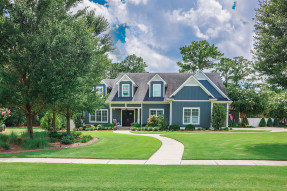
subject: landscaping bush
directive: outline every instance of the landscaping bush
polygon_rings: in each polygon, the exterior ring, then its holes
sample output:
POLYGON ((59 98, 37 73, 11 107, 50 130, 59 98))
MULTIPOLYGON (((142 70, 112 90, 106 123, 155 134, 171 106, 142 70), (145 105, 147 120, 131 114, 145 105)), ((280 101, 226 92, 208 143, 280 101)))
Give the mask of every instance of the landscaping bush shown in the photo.
POLYGON ((194 131, 195 130, 195 126, 193 124, 189 124, 188 125, 187 124, 185 128, 186 132, 188 130, 194 131))
POLYGON ((146 127, 147 125, 147 123, 143 123, 142 126, 142 127, 146 127))
POLYGON ((268 127, 272 127, 273 123, 271 118, 269 117, 267 121, 267 125, 268 127))
POLYGON ((22 143, 21 147, 25 149, 42 149, 46 148, 49 144, 46 138, 37 137, 39 138, 37 138, 35 137, 32 139, 29 138, 23 139, 23 143, 22 143))
POLYGON ((114 124, 113 124, 110 123, 105 126, 110 127, 114 128, 114 124))
MULTIPOLYGON (((82 132, 71 131, 70 134, 76 139, 81 137, 82 136, 82 132)), ((94 128, 95 128, 95 127, 94 126, 94 128)))
POLYGON ((177 124, 173 124, 169 126, 169 130, 172 131, 176 131, 180 130, 180 126, 177 124))
POLYGON ((279 125, 279 121, 278 118, 275 118, 273 122, 273 126, 276 127, 280 126, 279 125))
POLYGON ((62 143, 60 144, 71 144, 75 142, 75 138, 71 135, 66 135, 62 137, 60 142, 62 143))
POLYGON ((97 130, 102 130, 103 129, 102 125, 97 125, 97 130))
POLYGON ((84 135, 81 141, 81 143, 85 143, 88 142, 94 138, 90 135, 84 135))
POLYGON ((249 127, 249 122, 247 118, 246 119, 246 120, 244 124, 245 127, 249 127))
POLYGON ((137 123, 136 124, 135 123, 133 127, 141 127, 141 124, 137 123))
POLYGON ((264 117, 262 117, 259 124, 259 127, 266 127, 266 122, 264 117))
POLYGON ((212 112, 212 125, 215 130, 221 129, 219 128, 225 125, 224 124, 226 119, 226 109, 223 105, 219 104, 214 104, 212 112))
POLYGON ((157 126, 158 122, 157 118, 159 117, 155 115, 151 115, 149 119, 148 117, 147 124, 149 127, 153 127, 157 126))
POLYGON ((9 136, 9 143, 12 144, 18 144, 18 142, 17 138, 19 137, 17 135, 13 130, 9 136))
POLYGON ((131 127, 131 131, 136 131, 137 129, 137 127, 133 127, 135 126, 131 127))
POLYGON ((147 129, 148 131, 152 131, 153 129, 153 127, 148 127, 147 129))
POLYGON ((155 131, 159 131, 161 129, 158 127, 153 127, 152 130, 155 131))
POLYGON ((56 131, 52 131, 51 132, 50 131, 48 135, 50 138, 54 138, 58 139, 59 137, 59 133, 56 131))
POLYGON ((158 127, 159 127, 159 130, 162 130, 160 131, 165 130, 168 128, 168 123, 164 116, 165 115, 159 115, 156 120, 158 121, 156 122, 158 127))
POLYGON ((210 130, 210 127, 208 126, 204 126, 203 129, 206 130, 210 130))
POLYGON ((229 130, 232 130, 232 127, 230 127, 229 130))
POLYGON ((1 147, 5 150, 10 150, 10 145, 7 143, 2 143, 0 146, 1 147))
POLYGON ((49 137, 48 140, 48 142, 53 143, 54 143, 58 141, 58 139, 53 137, 49 137))
POLYGON ((6 134, 2 134, 1 132, 0 137, 0 141, 4 143, 8 142, 9 138, 10 137, 6 134))
POLYGON ((229 128, 227 127, 224 128, 225 131, 229 131, 229 128))
POLYGON ((115 128, 113 127, 108 127, 108 130, 113 130, 115 128))
MULTIPOLYGON (((49 130, 49 131, 53 129, 53 123, 52 125, 53 117, 53 113, 51 112, 46 112, 44 116, 41 118, 40 125, 43 128, 49 130)), ((62 124, 61 118, 60 117, 56 115, 55 124, 56 131, 57 130, 59 130, 61 128, 62 124)))

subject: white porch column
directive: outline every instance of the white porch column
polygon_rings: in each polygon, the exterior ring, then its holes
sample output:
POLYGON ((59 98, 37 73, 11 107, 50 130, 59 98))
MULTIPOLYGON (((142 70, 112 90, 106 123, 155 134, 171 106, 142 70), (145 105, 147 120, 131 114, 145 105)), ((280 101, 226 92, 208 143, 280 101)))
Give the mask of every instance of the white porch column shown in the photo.
POLYGON ((172 123, 172 100, 170 103, 170 114, 169 119, 170 117, 169 124, 170 126, 172 123))
MULTIPOLYGON (((112 123, 112 108, 110 107, 110 123, 112 123)), ((108 105, 110 106, 112 105, 108 105)))
POLYGON ((210 128, 212 128, 212 119, 213 105, 213 101, 211 101, 211 110, 210 123, 210 128))
POLYGON ((137 123, 140 123, 140 109, 138 107, 137 118, 137 123))
POLYGON ((229 113, 229 104, 227 102, 226 106, 228 107, 226 107, 227 111, 226 120, 226 127, 228 127, 228 123, 229 115, 228 117, 229 113))

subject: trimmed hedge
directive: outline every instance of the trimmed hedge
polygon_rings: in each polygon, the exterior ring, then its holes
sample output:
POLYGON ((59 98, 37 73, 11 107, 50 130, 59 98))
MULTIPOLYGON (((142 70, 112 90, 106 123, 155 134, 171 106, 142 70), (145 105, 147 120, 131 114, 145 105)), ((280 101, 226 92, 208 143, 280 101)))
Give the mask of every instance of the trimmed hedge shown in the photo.
POLYGON ((279 121, 278 118, 275 118, 273 122, 273 126, 276 127, 280 126, 279 125, 279 121))
POLYGON ((273 123, 271 118, 269 117, 267 121, 267 125, 268 127, 272 127, 273 123))
POLYGON ((195 130, 195 126, 192 124, 188 124, 187 126, 186 124, 185 130, 190 130, 194 131, 195 130))
POLYGON ((169 126, 169 130, 172 131, 179 131, 180 130, 180 126, 177 124, 173 124, 169 126))
POLYGON ((259 124, 259 127, 266 127, 266 122, 264 117, 262 117, 259 124))

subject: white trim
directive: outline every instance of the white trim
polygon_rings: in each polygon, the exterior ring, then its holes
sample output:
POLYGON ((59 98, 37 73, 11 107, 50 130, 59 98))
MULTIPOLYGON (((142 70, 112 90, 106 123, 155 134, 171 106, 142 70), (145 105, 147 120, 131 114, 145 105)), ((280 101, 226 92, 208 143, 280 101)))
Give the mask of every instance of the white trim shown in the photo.
POLYGON ((112 120, 112 108, 110 106, 112 104, 109 104, 110 111, 110 123, 114 122, 112 120))
POLYGON ((111 87, 109 86, 108 86, 102 79, 100 83, 101 84, 103 84, 107 87, 111 87))
POLYGON ((104 95, 104 90, 103 86, 96 86, 96 94, 99 95, 101 95, 101 99, 104 95), (102 93, 100 94, 99 93, 98 89, 102 89, 102 93))
POLYGON ((171 100, 170 105, 170 118, 169 125, 173 124, 172 123, 172 104, 173 102, 171 100))
POLYGON ((122 93, 121 97, 130 97, 130 84, 122 84, 122 86, 121 84, 122 88, 121 95, 122 93), (124 87, 124 86, 128 86, 128 94, 129 95, 125 96, 123 91, 124 87))
MULTIPOLYGON (((157 102, 159 101, 145 101, 147 102, 143 101, 145 102, 128 102, 129 105, 130 104, 169 104, 169 102, 167 101, 157 102)), ((116 102, 118 101, 108 101, 105 103, 120 104, 124 104, 128 103, 125 101, 126 102, 120 101, 116 102)))
POLYGON ((199 125, 200 123, 200 107, 183 107, 182 119, 183 121, 182 120, 183 123, 181 124, 187 125, 188 124, 199 125), (191 110, 190 121, 191 119, 190 123, 184 123, 184 110, 186 109, 190 109, 191 110), (198 109, 198 123, 191 123, 192 121, 192 110, 194 109, 198 109))
POLYGON ((175 102, 212 102, 209 100, 172 100, 175 102))
POLYGON ((91 119, 91 115, 89 112, 89 122, 100 123, 108 123, 108 118, 109 114, 108 116, 109 112, 108 114, 108 109, 98 109, 100 110, 95 110, 94 114, 95 116, 95 121, 92 121, 91 119), (96 111, 97 113, 97 111, 101 111, 101 121, 97 121, 96 111), (102 118, 103 118, 102 111, 106 111, 107 113, 107 121, 103 121, 102 118))
POLYGON ((212 128, 212 118, 213 106, 213 102, 211 102, 211 109, 210 122, 210 128, 212 128))
POLYGON ((120 82, 124 80, 121 80, 125 77, 126 77, 130 80, 127 81, 131 81, 133 85, 137 86, 135 82, 132 80, 130 78, 127 74, 125 74, 120 78, 121 79, 117 81, 116 84, 117 85, 119 85, 120 82))
POLYGON ((214 101, 214 103, 227 103, 225 104, 229 103, 232 103, 234 101, 214 101))
POLYGON ((162 92, 160 91, 162 91, 161 87, 162 89, 162 84, 153 84, 153 97, 163 97, 161 96, 162 92), (159 86, 160 88, 159 93, 160 95, 159 96, 155 96, 155 86, 159 86))
POLYGON ((157 80, 153 80, 154 78, 159 77, 160 79, 160 81, 162 81, 166 87, 167 84, 162 78, 160 75, 156 74, 154 74, 156 75, 152 77, 147 84, 150 85, 151 82, 154 81, 159 81, 157 80))
POLYGON ((157 112, 159 111, 157 110, 162 110, 163 112, 164 117, 165 116, 164 109, 160 108, 150 108, 149 111, 149 118, 151 115, 151 110, 156 110, 156 116, 158 116, 157 112))
POLYGON ((143 114, 142 110, 143 111, 142 107, 142 103, 141 106, 141 128, 142 126, 142 112, 143 114))
POLYGON ((227 112, 226 121, 226 127, 228 127, 228 123, 229 115, 228 117, 229 113, 229 104, 227 102, 226 107, 227 112))
POLYGON ((177 90, 173 92, 170 96, 171 97, 177 94, 185 85, 190 79, 194 79, 197 84, 209 95, 213 97, 215 97, 199 82, 192 74, 177 90))
POLYGON ((137 109, 137 123, 140 123, 140 109, 137 109))
POLYGON ((219 92, 222 96, 228 99, 229 99, 228 96, 219 89, 218 86, 217 87, 214 83, 203 71, 199 70, 195 75, 196 76, 199 72, 204 75, 205 78, 206 76, 207 81, 219 92))

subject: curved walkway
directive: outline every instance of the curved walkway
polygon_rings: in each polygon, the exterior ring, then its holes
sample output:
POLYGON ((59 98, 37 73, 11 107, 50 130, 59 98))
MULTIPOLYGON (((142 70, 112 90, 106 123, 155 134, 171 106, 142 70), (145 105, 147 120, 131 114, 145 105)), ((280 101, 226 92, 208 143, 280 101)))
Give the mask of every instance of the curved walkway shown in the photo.
POLYGON ((171 138, 163 137, 158 134, 140 134, 130 133, 130 131, 114 131, 115 133, 126 134, 134 135, 145 136, 153 137, 160 140, 162 143, 162 145, 159 150, 154 153, 147 161, 145 164, 154 164, 165 165, 172 164, 176 165, 181 163, 182 156, 184 151, 184 147, 183 144, 171 138))

